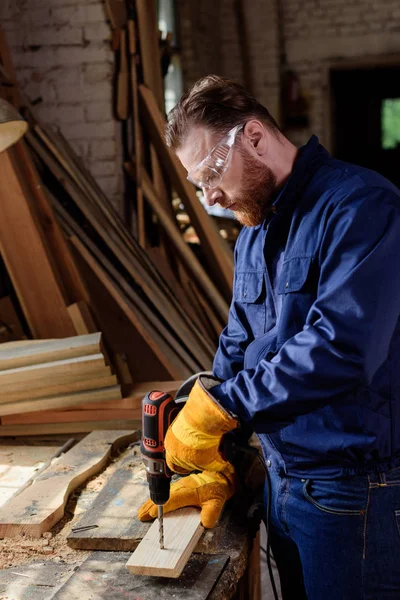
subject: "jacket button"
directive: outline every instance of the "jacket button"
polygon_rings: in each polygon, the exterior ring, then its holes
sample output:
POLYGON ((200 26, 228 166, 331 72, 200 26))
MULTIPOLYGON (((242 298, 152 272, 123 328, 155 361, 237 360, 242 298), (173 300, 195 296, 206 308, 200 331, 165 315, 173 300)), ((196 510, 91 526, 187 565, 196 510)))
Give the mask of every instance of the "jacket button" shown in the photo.
POLYGON ((247 296, 247 292, 245 291, 243 294, 244 298, 245 297, 247 296))
POLYGON ((289 281, 286 281, 285 286, 285 288, 288 288, 289 286, 289 281))
POLYGON ((272 466, 270 465, 272 464, 270 459, 267 459, 266 464, 266 465, 268 468, 272 466))

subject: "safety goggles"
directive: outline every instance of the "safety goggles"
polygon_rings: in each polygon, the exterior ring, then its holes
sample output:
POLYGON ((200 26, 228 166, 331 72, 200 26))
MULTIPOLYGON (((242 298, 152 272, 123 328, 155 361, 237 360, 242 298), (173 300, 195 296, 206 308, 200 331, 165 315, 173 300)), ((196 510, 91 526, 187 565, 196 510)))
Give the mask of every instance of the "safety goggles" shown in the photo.
POLYGON ((212 189, 218 187, 230 164, 232 156, 232 151, 237 133, 243 129, 245 124, 239 124, 232 128, 222 139, 218 144, 214 146, 207 156, 187 175, 187 179, 197 187, 205 189, 212 189))

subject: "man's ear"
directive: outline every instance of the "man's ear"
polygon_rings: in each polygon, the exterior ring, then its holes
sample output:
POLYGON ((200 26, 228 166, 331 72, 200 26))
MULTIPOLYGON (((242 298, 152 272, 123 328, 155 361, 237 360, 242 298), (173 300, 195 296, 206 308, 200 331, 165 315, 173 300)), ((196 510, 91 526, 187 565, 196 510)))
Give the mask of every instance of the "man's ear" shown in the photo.
POLYGON ((250 145, 252 150, 260 157, 266 154, 267 148, 267 134, 265 126, 258 120, 252 119, 246 123, 243 134, 246 142, 250 145))

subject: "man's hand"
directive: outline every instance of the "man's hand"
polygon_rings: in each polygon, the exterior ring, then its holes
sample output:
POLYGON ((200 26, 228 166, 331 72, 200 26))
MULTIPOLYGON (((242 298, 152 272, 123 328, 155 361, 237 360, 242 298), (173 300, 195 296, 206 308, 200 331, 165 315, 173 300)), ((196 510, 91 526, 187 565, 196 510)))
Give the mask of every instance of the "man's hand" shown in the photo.
MULTIPOLYGON (((217 523, 225 503, 235 492, 235 475, 231 473, 227 474, 204 471, 198 474, 192 474, 182 478, 171 485, 170 498, 163 508, 164 514, 177 509, 189 506, 195 506, 201 508, 201 523, 206 528, 213 528, 217 523)), ((139 508, 138 516, 141 521, 148 521, 157 517, 157 507, 150 499, 139 508)))
POLYGON ((202 471, 228 472, 233 473, 233 467, 221 456, 219 449, 223 435, 239 426, 238 420, 229 414, 213 397, 209 390, 217 384, 217 380, 201 375, 193 387, 184 406, 168 430, 165 439, 166 460, 170 469, 176 473, 185 474, 195 470, 202 471))

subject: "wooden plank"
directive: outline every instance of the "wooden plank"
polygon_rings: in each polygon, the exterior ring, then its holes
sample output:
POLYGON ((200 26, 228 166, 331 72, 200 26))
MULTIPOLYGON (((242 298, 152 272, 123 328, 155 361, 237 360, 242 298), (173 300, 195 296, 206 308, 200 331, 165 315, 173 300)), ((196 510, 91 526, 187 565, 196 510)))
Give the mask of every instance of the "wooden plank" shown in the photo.
POLYGON ((148 499, 149 491, 146 474, 138 448, 132 448, 101 490, 88 511, 86 511, 75 527, 76 531, 72 531, 67 538, 68 545, 74 549, 97 550, 133 551, 150 528, 151 524, 141 522, 137 517, 137 512, 142 503, 148 499), (89 529, 82 529, 86 527, 92 527, 89 529))
POLYGON ((110 374, 110 369, 105 366, 104 356, 100 353, 91 355, 46 363, 33 365, 0 371, 0 388, 2 395, 0 398, 0 403, 6 400, 5 394, 9 391, 23 390, 31 388, 45 388, 47 382, 51 382, 52 385, 56 384, 67 383, 72 380, 85 379, 97 376, 105 376, 110 374))
POLYGON ((21 176, 16 167, 12 148, 0 154, 0 250, 10 276, 32 333, 35 337, 42 338, 65 337, 74 335, 75 331, 56 280, 41 237, 42 233, 35 223, 30 210, 21 176))
POLYGON ((30 207, 33 214, 37 215, 47 244, 49 258, 52 262, 54 271, 57 276, 57 280, 64 293, 67 303, 83 300, 87 301, 89 297, 84 283, 75 264, 66 240, 56 219, 51 205, 50 194, 40 178, 33 161, 25 140, 21 139, 15 146, 15 152, 19 159, 19 164, 30 189, 31 193, 27 198, 32 200, 30 207))
POLYGON ((52 340, 41 340, 42 344, 23 344, 16 346, 9 346, 8 343, 0 344, 0 371, 33 365, 40 364, 97 354, 101 352, 101 333, 97 332, 89 335, 81 335, 68 338, 52 340))
POLYGON ((160 204, 151 181, 147 173, 143 170, 143 186, 144 194, 168 235, 170 240, 175 247, 182 259, 213 305, 223 320, 227 321, 229 309, 228 305, 219 292, 198 261, 196 257, 184 241, 174 222, 160 204))
POLYGON ((164 515, 164 537, 165 549, 159 549, 159 527, 157 519, 153 524, 134 552, 126 565, 130 572, 134 574, 178 578, 182 572, 204 530, 200 522, 200 511, 192 507, 177 510, 164 515))
MULTIPOLYGON (((86 301, 79 301, 67 307, 67 309, 73 322, 75 328, 78 335, 83 335, 96 332, 98 328, 95 323, 89 307, 86 301)), ((90 297, 89 300, 90 303, 90 297)))
POLYGON ((140 420, 141 416, 141 408, 133 409, 87 410, 68 410, 68 409, 56 411, 46 410, 37 411, 21 414, 12 414, 2 417, 2 425, 36 424, 59 423, 78 423, 90 421, 92 422, 96 421, 100 422, 105 421, 109 421, 114 419, 125 420, 135 419, 140 420))
POLYGON ((100 430, 106 431, 119 429, 122 430, 129 430, 136 429, 141 427, 141 421, 136 419, 129 420, 89 421, 82 423, 60 423, 42 424, 12 425, 0 426, 0 437, 5 437, 46 435, 78 433, 82 433, 100 430))
MULTIPOLYGON (((51 396, 34 399, 16 401, 0 404, 0 413, 4 425, 6 422, 4 418, 7 415, 16 415, 24 412, 22 419, 27 418, 29 422, 29 413, 33 411, 50 411, 50 409, 59 409, 61 408, 68 409, 77 405, 81 408, 81 405, 86 404, 87 407, 91 405, 87 403, 100 403, 96 406, 100 406, 103 400, 108 404, 113 400, 119 400, 121 397, 121 391, 118 385, 108 387, 58 396, 51 396)), ((112 378, 117 383, 114 375, 112 378)), ((89 411, 92 413, 93 408, 89 411)))
MULTIPOLYGON (((130 98, 132 107, 132 119, 131 123, 132 127, 133 146, 135 167, 136 203, 137 233, 138 242, 144 249, 146 244, 144 205, 142 186, 142 171, 143 163, 142 140, 142 132, 139 117, 138 94, 137 71, 137 51, 136 24, 131 14, 128 20, 127 24, 129 40, 130 68, 130 72, 131 94, 130 98)), ((131 4, 130 11, 132 14, 133 9, 131 4)))
POLYGON ((187 181, 185 171, 178 159, 165 144, 164 138, 165 120, 158 108, 151 90, 140 84, 139 89, 143 116, 147 125, 147 129, 157 150, 160 159, 168 172, 172 184, 185 206, 187 212, 205 251, 208 263, 213 272, 214 280, 219 281, 226 299, 230 301, 233 281, 233 254, 221 236, 215 224, 207 214, 196 195, 193 186, 187 181))
POLYGON ((105 598, 109 600, 120 600, 124 597, 128 600, 207 600, 218 581, 229 560, 229 556, 225 554, 214 556, 206 556, 196 555, 192 556, 179 580, 167 579, 155 579, 151 577, 133 577, 125 567, 129 554, 125 552, 94 552, 79 568, 50 600, 84 600, 105 598))
POLYGON ((33 484, 12 500, 10 505, 6 503, 0 510, 0 537, 14 537, 21 534, 25 534, 34 537, 40 537, 45 531, 49 531, 62 517, 68 497, 72 491, 90 477, 103 469, 113 451, 138 439, 139 435, 137 431, 117 431, 100 431, 91 433, 82 440, 73 448, 61 457, 37 478, 33 484))
POLYGON ((68 381, 64 383, 55 385, 50 381, 45 382, 44 387, 40 387, 36 388, 27 386, 26 389, 21 389, 13 391, 7 391, 6 397, 0 396, 0 404, 5 404, 18 401, 39 399, 47 397, 52 397, 70 394, 77 392, 86 392, 103 388, 111 387, 117 385, 117 379, 109 369, 104 376, 90 375, 86 378, 68 381))
POLYGON ((40 446, 36 446, 33 450, 31 446, 21 445, 0 445, 0 507, 23 485, 27 482, 30 478, 57 450, 58 446, 54 442, 54 445, 40 446))
MULTIPOLYGON (((154 0, 136 0, 136 7, 139 39, 141 52, 140 53, 143 79, 145 84, 153 93, 159 109, 163 114, 165 113, 164 98, 164 86, 161 69, 161 64, 156 5, 154 0)), ((154 146, 150 143, 150 160, 152 177, 155 189, 165 210, 172 216, 173 210, 161 165, 154 146)))

